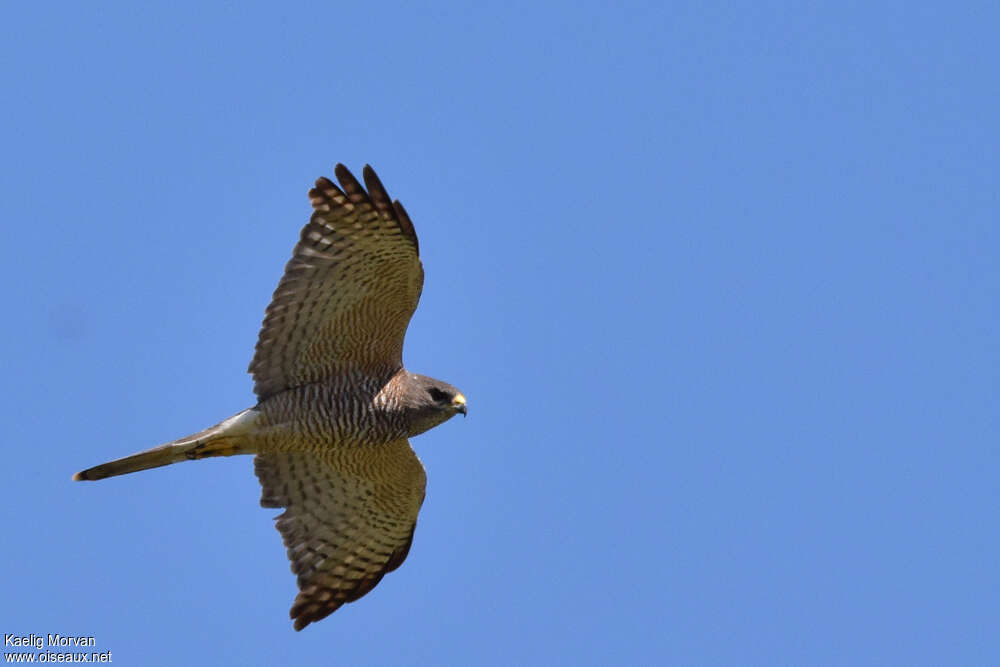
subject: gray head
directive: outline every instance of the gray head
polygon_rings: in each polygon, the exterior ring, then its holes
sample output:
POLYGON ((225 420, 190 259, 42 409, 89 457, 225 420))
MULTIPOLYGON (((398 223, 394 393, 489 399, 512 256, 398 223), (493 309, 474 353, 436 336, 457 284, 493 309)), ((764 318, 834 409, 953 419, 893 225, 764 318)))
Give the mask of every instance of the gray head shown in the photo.
POLYGON ((458 389, 448 383, 418 374, 407 373, 404 404, 409 422, 409 436, 418 435, 447 420, 458 413, 467 414, 466 399, 458 389))

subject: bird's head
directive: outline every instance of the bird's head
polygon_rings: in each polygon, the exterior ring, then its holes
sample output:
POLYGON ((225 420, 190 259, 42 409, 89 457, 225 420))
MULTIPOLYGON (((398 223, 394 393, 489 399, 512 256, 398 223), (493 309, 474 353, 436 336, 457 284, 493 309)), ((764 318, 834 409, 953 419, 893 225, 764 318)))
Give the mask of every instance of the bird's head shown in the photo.
POLYGON ((414 436, 424 432, 459 413, 467 415, 466 397, 456 388, 447 383, 425 376, 409 373, 408 378, 405 403, 410 425, 409 435, 414 436))

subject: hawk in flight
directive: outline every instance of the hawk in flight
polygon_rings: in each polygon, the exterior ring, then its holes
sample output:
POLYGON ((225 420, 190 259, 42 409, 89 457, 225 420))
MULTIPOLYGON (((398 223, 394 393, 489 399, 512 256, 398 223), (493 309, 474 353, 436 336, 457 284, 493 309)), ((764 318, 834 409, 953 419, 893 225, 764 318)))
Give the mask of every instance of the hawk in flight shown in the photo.
POLYGON ((250 367, 259 403, 199 433, 76 473, 74 480, 96 480, 189 460, 255 453, 254 469, 262 487, 261 506, 286 510, 275 519, 300 589, 290 611, 296 631, 329 615, 343 604, 359 599, 406 559, 425 492, 426 472, 407 440, 467 410, 465 397, 451 384, 407 371, 401 362, 404 335, 421 293, 423 274, 414 227, 400 201, 392 201, 370 165, 363 168, 364 188, 341 163, 334 168, 340 186, 322 177, 308 193, 313 210, 268 307, 250 367))

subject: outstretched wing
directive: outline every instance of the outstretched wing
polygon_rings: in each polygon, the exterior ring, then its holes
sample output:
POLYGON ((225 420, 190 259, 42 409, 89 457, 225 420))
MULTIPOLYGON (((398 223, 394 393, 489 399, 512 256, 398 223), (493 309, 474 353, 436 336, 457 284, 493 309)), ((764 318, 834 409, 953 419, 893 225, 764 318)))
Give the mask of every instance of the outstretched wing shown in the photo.
POLYGON ((338 448, 318 454, 296 452, 260 454, 255 459, 255 470, 263 489, 261 503, 263 507, 283 507, 287 510, 276 518, 276 526, 282 536, 300 590, 290 610, 296 631, 327 616, 344 604, 359 599, 373 588, 385 574, 399 567, 407 556, 412 540, 418 512, 423 500, 426 480, 425 470, 406 439, 374 447, 338 448))
POLYGON ((314 212, 297 245, 267 309, 249 372, 253 374, 257 396, 262 400, 284 389, 316 382, 356 368, 375 375, 390 374, 402 366, 402 347, 406 328, 419 300, 423 279, 416 234, 407 213, 398 201, 392 202, 374 171, 366 165, 363 171, 367 192, 341 163, 334 168, 341 187, 322 177, 308 193, 314 212))

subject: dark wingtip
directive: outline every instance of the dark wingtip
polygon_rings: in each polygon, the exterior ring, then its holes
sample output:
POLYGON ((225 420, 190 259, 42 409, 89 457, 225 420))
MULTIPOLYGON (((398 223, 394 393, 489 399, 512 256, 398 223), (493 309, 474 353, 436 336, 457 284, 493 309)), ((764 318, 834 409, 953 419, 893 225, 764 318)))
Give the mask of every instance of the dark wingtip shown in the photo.
POLYGON ((406 236, 411 240, 419 256, 419 244, 415 229, 413 224, 405 209, 399 200, 394 200, 393 205, 398 223, 400 227, 406 236))
MULTIPOLYGON (((341 163, 336 163, 334 171, 343 193, 354 204, 368 203, 381 213, 386 214, 394 218, 405 236, 413 243, 415 249, 419 256, 419 244, 414 226, 404 207, 398 200, 392 201, 380 179, 370 164, 365 164, 362 173, 365 186, 363 187, 347 167, 341 163)), ((316 184, 317 188, 310 191, 309 195, 315 208, 323 199, 321 190, 328 184, 336 188, 331 182, 321 183, 324 179, 319 179, 316 184)))
POLYGON ((343 192, 353 204, 357 205, 370 202, 369 196, 365 190, 350 171, 343 164, 339 163, 335 167, 335 174, 339 182, 343 192))
POLYGON ((362 174, 367 187, 369 185, 369 191, 371 182, 376 183, 378 187, 384 191, 384 188, 379 178, 371 165, 366 163, 363 167, 362 174))
POLYGON ((75 473, 72 477, 72 481, 86 481, 92 479, 88 475, 89 470, 85 470, 75 473))
POLYGON ((324 176, 318 177, 315 182, 315 188, 322 190, 333 188, 339 191, 339 188, 331 180, 324 176))
POLYGON ((363 178, 371 200, 374 205, 379 212, 392 216, 394 212, 391 200, 384 186, 375 172, 370 165, 366 164, 363 169, 363 178))
POLYGON ((304 594, 300 592, 289 611, 289 615, 293 622, 294 630, 299 631, 310 624, 326 618, 342 606, 344 600, 337 601, 329 598, 322 601, 303 599, 304 594))
POLYGON ((362 189, 359 183, 353 174, 346 166, 339 162, 335 167, 334 172, 342 188, 346 190, 352 186, 356 186, 356 189, 360 190, 362 189))

